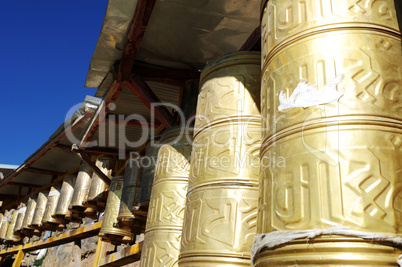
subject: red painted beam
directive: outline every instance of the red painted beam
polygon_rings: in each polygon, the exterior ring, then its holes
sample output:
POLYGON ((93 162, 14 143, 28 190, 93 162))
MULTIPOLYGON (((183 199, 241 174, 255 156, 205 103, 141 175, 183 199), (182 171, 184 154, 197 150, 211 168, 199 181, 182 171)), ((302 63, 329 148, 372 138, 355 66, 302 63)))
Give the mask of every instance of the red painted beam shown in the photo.
POLYGON ((130 77, 136 56, 139 50, 142 40, 156 0, 138 0, 136 8, 131 25, 129 31, 127 39, 123 52, 122 58, 119 65, 117 76, 117 81, 122 82, 127 81, 130 77))
POLYGON ((151 106, 152 104, 161 103, 159 99, 149 86, 145 83, 139 75, 133 74, 129 82, 126 82, 126 86, 150 109, 158 120, 167 128, 172 127, 174 120, 173 116, 170 112, 164 105, 155 106, 152 110, 151 106))

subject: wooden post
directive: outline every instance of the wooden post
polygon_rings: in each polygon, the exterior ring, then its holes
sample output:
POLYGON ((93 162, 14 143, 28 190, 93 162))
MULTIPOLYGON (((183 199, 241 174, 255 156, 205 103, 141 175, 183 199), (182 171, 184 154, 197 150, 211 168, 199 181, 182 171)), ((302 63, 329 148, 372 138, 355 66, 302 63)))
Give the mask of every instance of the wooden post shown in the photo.
POLYGON ((19 267, 21 264, 24 257, 24 253, 22 249, 20 250, 19 250, 17 254, 13 264, 12 267, 19 267))

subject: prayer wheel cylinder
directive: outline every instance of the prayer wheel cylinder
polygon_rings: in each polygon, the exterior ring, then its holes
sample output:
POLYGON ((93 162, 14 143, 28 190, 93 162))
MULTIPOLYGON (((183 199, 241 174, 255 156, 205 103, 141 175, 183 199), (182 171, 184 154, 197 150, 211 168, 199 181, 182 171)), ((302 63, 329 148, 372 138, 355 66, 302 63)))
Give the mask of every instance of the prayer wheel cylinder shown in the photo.
POLYGON ((89 190, 91 186, 92 177, 91 179, 92 172, 89 167, 85 165, 81 165, 80 169, 79 170, 74 188, 73 195, 69 208, 70 211, 75 212, 82 212, 86 209, 84 205, 82 203, 86 201, 88 196, 89 190))
POLYGON ((17 241, 21 238, 19 236, 14 234, 14 232, 17 220, 18 214, 18 210, 13 210, 11 213, 10 219, 11 219, 8 226, 5 238, 12 241, 17 241))
MULTIPOLYGON (((96 203, 99 202, 105 202, 107 197, 107 193, 108 185, 95 173, 92 174, 92 179, 90 189, 88 194, 87 203, 96 207, 96 203)), ((107 157, 102 157, 98 159, 97 159, 95 163, 95 164, 107 177, 111 178, 115 162, 113 158, 107 157)))
POLYGON ((73 175, 69 175, 69 176, 64 177, 63 182, 61 188, 60 195, 55 212, 53 216, 53 218, 59 219, 63 220, 65 216, 70 214, 70 212, 68 208, 72 200, 74 192, 74 187, 77 177, 73 175))
POLYGON ((160 136, 156 136, 149 140, 146 146, 146 155, 142 160, 143 168, 143 172, 141 182, 141 186, 139 200, 139 205, 147 208, 149 204, 152 188, 153 181, 155 172, 155 167, 158 153, 160 145, 160 136))
POLYGON ((34 228, 38 228, 41 227, 42 223, 42 220, 44 215, 48 197, 49 191, 38 192, 38 196, 37 198, 35 211, 33 217, 32 222, 30 226, 34 228))
POLYGON ((160 143, 163 144, 169 145, 171 146, 180 153, 188 160, 189 160, 191 156, 192 146, 193 135, 194 133, 192 128, 180 127, 181 126, 176 126, 170 128, 163 132, 161 136, 160 143))
POLYGON ((183 231, 179 261, 179 266, 250 266, 250 252, 256 230, 255 222, 257 214, 259 171, 259 153, 261 142, 261 117, 259 109, 260 89, 260 52, 235 52, 218 58, 206 66, 201 74, 194 139, 191 160, 191 167, 184 220, 183 231))
POLYGON ((19 208, 18 210, 18 214, 17 219, 14 230, 15 234, 17 234, 17 235, 21 232, 26 211, 27 211, 27 208, 24 204, 24 206, 19 208))
POLYGON ((123 187, 119 212, 119 215, 117 219, 120 223, 128 224, 134 220, 137 216, 132 213, 132 207, 136 205, 138 202, 140 191, 142 169, 140 165, 140 159, 129 159, 126 163, 126 167, 125 169, 123 187))
POLYGON ((30 226, 32 222, 36 207, 37 203, 36 198, 34 195, 31 195, 28 200, 27 205, 27 207, 23 222, 22 229, 27 230, 32 230, 32 226, 31 228, 30 226))
POLYGON ((188 182, 189 172, 190 168, 188 160, 172 146, 163 144, 159 151, 157 164, 148 213, 143 249, 141 256, 140 266, 177 266, 180 249, 180 243, 188 182))
POLYGON ((126 229, 114 227, 114 224, 118 222, 117 219, 119 212, 120 205, 123 186, 124 176, 119 176, 117 177, 113 177, 111 181, 109 194, 107 199, 105 212, 104 214, 104 218, 101 229, 99 235, 103 240, 115 244, 132 242, 134 240, 135 234, 131 232, 131 229, 125 228, 126 229))
POLYGON ((9 223, 9 219, 10 213, 7 209, 4 214, 2 220, 2 222, 0 228, 0 239, 5 239, 9 223))
POLYGON ((42 219, 42 223, 45 227, 45 224, 60 224, 62 221, 58 219, 52 218, 55 213, 56 209, 60 196, 60 186, 55 186, 57 187, 51 187, 48 197, 47 203, 44 214, 42 219))
MULTIPOLYGON (((288 231, 326 229, 340 224, 353 230, 396 236, 401 234, 402 224, 402 181, 400 175, 402 168, 400 143, 402 139, 402 100, 400 90, 402 86, 402 60, 401 39, 393 0, 376 1, 372 2, 356 1, 347 4, 342 0, 326 1, 313 1, 271 0, 263 2, 261 26, 262 42, 262 71, 261 110, 263 121, 261 156, 260 196, 257 226, 257 234, 268 234, 274 231, 288 231)), ((292 240, 285 244, 264 250, 254 257, 255 266, 288 265, 341 265, 354 266, 363 264, 384 265, 395 264, 401 250, 391 243, 375 242, 347 236, 322 236, 308 242, 304 239, 292 240)))

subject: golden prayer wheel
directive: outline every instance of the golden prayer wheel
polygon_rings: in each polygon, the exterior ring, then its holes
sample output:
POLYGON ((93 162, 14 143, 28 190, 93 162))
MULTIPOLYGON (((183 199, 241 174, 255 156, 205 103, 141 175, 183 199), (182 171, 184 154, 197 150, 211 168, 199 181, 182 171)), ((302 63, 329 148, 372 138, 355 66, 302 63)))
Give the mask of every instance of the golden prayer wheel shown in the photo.
POLYGON ((60 196, 60 186, 52 186, 49 193, 47 203, 44 214, 42 220, 43 228, 48 230, 52 230, 54 227, 59 225, 62 221, 63 220, 56 219, 52 217, 55 213, 56 209, 60 196))
POLYGON ((60 195, 53 218, 61 220, 64 220, 65 216, 70 214, 71 213, 68 209, 69 206, 72 200, 74 192, 74 187, 77 177, 74 175, 71 175, 64 177, 63 182, 61 188, 60 195))
POLYGON ((9 219, 10 213, 8 210, 6 210, 2 218, 2 222, 0 228, 0 239, 5 239, 9 223, 9 219))
POLYGON ((169 145, 162 145, 159 151, 157 164, 148 213, 143 250, 141 257, 141 266, 177 266, 180 248, 180 243, 188 182, 189 170, 190 170, 189 161, 173 147, 169 145))
POLYGON ((36 206, 32 221, 30 227, 38 229, 42 226, 42 220, 44 215, 48 197, 49 191, 42 191, 44 192, 39 192, 38 195, 36 203, 36 206))
POLYGON ((10 219, 11 219, 9 223, 5 237, 7 239, 11 241, 17 241, 20 239, 19 235, 15 235, 14 232, 18 216, 18 210, 13 210, 11 213, 10 219))
POLYGON ((112 244, 128 243, 134 241, 135 235, 130 228, 118 228, 113 226, 118 222, 117 219, 119 212, 120 205, 123 186, 124 177, 122 176, 112 178, 104 215, 104 219, 102 225, 99 235, 104 241, 114 243, 112 244))
POLYGON ((170 128, 163 132, 161 136, 160 143, 162 144, 166 144, 171 146, 184 156, 185 158, 189 160, 191 155, 193 135, 193 129, 191 128, 177 126, 170 128))
MULTIPOLYGON (((288 231, 326 229, 340 224, 352 230, 384 234, 392 238, 401 234, 402 202, 402 191, 400 175, 402 168, 400 143, 402 139, 402 114, 400 92, 402 85, 402 62, 401 39, 393 0, 388 0, 367 4, 360 2, 345 4, 345 1, 308 1, 303 4, 289 0, 271 0, 263 4, 261 25, 263 66, 262 71, 261 111, 263 119, 263 141, 261 152, 260 198, 257 225, 257 234, 268 234, 274 231, 288 231)), ((348 236, 322 236, 308 242, 304 239, 297 239, 262 251, 255 256, 255 266, 287 265, 324 265, 328 264, 353 266, 362 264, 385 265, 394 265, 401 251, 393 242, 368 241, 348 236)))
POLYGON ((145 217, 136 215, 131 211, 132 207, 136 205, 138 202, 140 192, 140 188, 142 171, 140 164, 141 163, 139 159, 129 159, 126 163, 126 167, 125 169, 123 187, 119 212, 119 215, 117 219, 120 223, 124 225, 130 226, 139 225, 136 221, 140 220, 145 222, 145 217))
POLYGON ((143 165, 143 172, 141 182, 141 186, 139 198, 139 206, 143 206, 145 210, 148 209, 152 188, 153 181, 155 172, 155 167, 157 159, 158 152, 160 147, 160 136, 156 136, 149 140, 146 146, 146 154, 144 158, 143 158, 141 162, 143 165))
POLYGON ((195 125, 195 132, 191 159, 191 167, 187 197, 179 262, 179 266, 241 266, 250 265, 250 252, 256 230, 255 222, 257 215, 258 191, 260 159, 259 154, 261 142, 261 117, 259 109, 260 87, 260 52, 237 52, 225 55, 208 64, 201 73, 200 88, 195 125))
POLYGON ((82 203, 86 201, 88 196, 89 188, 90 190, 91 183, 92 177, 91 179, 92 172, 89 167, 85 165, 81 165, 80 169, 79 170, 74 188, 73 195, 69 208, 70 211, 75 212, 77 213, 82 212, 86 209, 84 205, 82 203))
MULTIPOLYGON (((105 202, 107 198, 107 194, 108 186, 96 173, 93 173, 92 176, 91 186, 89 191, 87 201, 83 204, 86 206, 95 209, 99 209, 99 211, 102 211, 104 207, 98 206, 99 202, 105 202)), ((113 158, 107 157, 102 157, 96 160, 95 164, 104 174, 110 178, 112 177, 113 167, 114 169, 115 162, 113 158)))
POLYGON ((32 194, 29 198, 27 203, 27 207, 23 222, 22 229, 20 229, 25 231, 24 235, 25 234, 31 230, 33 230, 34 229, 30 226, 32 222, 36 207, 37 203, 36 198, 34 194, 32 194))
POLYGON ((17 235, 19 235, 22 229, 23 223, 25 216, 26 210, 27 212, 27 206, 26 208, 25 203, 22 207, 18 208, 18 214, 16 222, 14 229, 14 233, 17 235))

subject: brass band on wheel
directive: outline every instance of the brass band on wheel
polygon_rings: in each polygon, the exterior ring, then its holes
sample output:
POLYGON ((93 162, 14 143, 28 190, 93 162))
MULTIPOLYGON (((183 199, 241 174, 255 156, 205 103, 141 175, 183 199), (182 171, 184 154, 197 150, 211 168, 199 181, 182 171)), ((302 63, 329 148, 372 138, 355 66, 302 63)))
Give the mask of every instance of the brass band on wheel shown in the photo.
MULTIPOLYGON (((260 196, 257 226, 257 234, 268 234, 273 231, 281 231, 327 229, 339 224, 352 230, 384 234, 393 237, 401 234, 402 192, 399 174, 402 170, 400 142, 402 138, 402 100, 398 92, 402 86, 402 61, 401 38, 395 11, 394 0, 368 2, 356 1, 347 4, 343 1, 314 1, 270 0, 264 2, 261 24, 262 58, 261 110, 263 122, 261 157, 260 196)), ((394 265, 401 251, 399 247, 390 243, 376 241, 370 242, 357 238, 337 236, 322 236, 309 241, 296 239, 280 246, 264 250, 256 255, 254 266, 332 265, 341 266, 358 266, 366 264, 378 266, 394 265)))
MULTIPOLYGON (((171 145, 162 145, 159 151, 152 191, 147 218, 143 251, 140 262, 141 266, 153 266, 157 265, 166 266, 177 266, 180 248, 180 243, 188 182, 189 172, 190 168, 188 159, 171 145)), ((183 151, 192 150, 187 148, 182 149, 178 148, 183 151)))
POLYGON ((224 55, 209 63, 201 73, 200 84, 200 91, 198 99, 190 173, 179 261, 179 266, 241 266, 250 265, 250 252, 256 230, 259 171, 259 152, 261 144, 261 117, 259 109, 260 93, 260 52, 237 52, 224 55))

